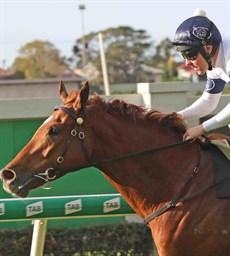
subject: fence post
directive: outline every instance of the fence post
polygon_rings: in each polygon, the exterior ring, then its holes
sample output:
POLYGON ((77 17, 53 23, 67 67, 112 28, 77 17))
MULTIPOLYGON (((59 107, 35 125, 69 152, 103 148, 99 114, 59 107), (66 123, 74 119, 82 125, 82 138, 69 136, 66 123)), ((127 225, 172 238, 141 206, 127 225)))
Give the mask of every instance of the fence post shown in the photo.
POLYGON ((30 256, 43 256, 44 245, 45 241, 46 231, 47 223, 47 219, 42 219, 44 220, 34 220, 33 224, 34 224, 32 240, 30 256))

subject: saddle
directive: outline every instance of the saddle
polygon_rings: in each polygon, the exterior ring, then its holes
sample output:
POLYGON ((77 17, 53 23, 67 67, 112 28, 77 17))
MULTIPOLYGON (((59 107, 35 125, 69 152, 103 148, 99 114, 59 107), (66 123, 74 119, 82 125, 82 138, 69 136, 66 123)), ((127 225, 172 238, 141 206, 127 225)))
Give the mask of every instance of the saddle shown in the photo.
POLYGON ((216 189, 216 194, 217 198, 226 198, 230 197, 230 146, 229 146, 227 141, 225 140, 212 140, 210 145, 209 145, 212 156, 214 168, 214 183, 217 184, 216 189))

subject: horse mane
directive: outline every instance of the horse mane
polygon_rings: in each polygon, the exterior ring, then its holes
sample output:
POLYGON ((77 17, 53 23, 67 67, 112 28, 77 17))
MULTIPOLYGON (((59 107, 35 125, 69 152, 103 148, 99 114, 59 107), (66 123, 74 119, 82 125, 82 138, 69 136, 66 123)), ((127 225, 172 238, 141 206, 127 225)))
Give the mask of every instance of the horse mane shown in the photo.
MULTIPOLYGON (((183 133, 187 130, 187 126, 183 119, 178 117, 177 113, 173 112, 173 113, 164 114, 159 111, 155 109, 149 109, 143 106, 139 106, 132 104, 126 102, 126 101, 119 99, 111 99, 107 101, 101 97, 95 92, 94 95, 89 97, 87 107, 88 110, 92 108, 98 110, 96 109, 101 109, 110 114, 114 116, 127 119, 136 121, 137 120, 143 120, 147 121, 151 123, 155 122, 156 123, 163 128, 167 128, 174 131, 178 133, 183 133)), ((70 94, 65 102, 65 105, 71 106, 75 101, 78 95, 79 91, 73 90, 70 94)), ((230 137, 225 135, 219 134, 210 134, 207 136, 208 140, 217 139, 225 139, 230 140, 230 137)))
POLYGON ((137 120, 144 120, 150 122, 154 122, 163 127, 165 127, 181 133, 186 131, 186 125, 183 119, 179 118, 175 112, 168 114, 163 114, 159 111, 155 109, 149 109, 143 106, 139 106, 125 102, 124 100, 118 99, 111 99, 107 101, 96 94, 89 98, 88 103, 88 108, 100 108, 114 116, 118 116, 123 118, 136 121, 137 120))
POLYGON ((209 139, 207 140, 222 140, 223 139, 228 141, 229 143, 230 141, 230 136, 222 134, 212 133, 214 134, 208 134, 207 138, 209 139))

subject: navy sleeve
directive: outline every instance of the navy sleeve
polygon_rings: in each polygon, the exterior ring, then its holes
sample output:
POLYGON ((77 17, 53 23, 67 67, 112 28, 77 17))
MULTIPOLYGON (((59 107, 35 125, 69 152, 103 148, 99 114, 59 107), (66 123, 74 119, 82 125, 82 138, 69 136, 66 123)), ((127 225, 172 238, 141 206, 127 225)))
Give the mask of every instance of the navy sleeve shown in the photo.
POLYGON ((226 82, 224 80, 220 79, 212 79, 208 78, 207 81, 205 89, 205 91, 211 94, 216 94, 221 93, 224 89, 226 82))

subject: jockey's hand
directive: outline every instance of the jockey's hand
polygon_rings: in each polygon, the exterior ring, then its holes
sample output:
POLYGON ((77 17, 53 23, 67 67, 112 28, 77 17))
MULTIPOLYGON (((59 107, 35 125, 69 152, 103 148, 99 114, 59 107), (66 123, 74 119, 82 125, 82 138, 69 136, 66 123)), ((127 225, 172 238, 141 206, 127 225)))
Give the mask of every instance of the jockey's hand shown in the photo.
POLYGON ((205 129, 204 131, 202 124, 191 128, 189 128, 187 129, 183 137, 183 140, 196 139, 198 137, 199 137, 205 133, 205 129))

